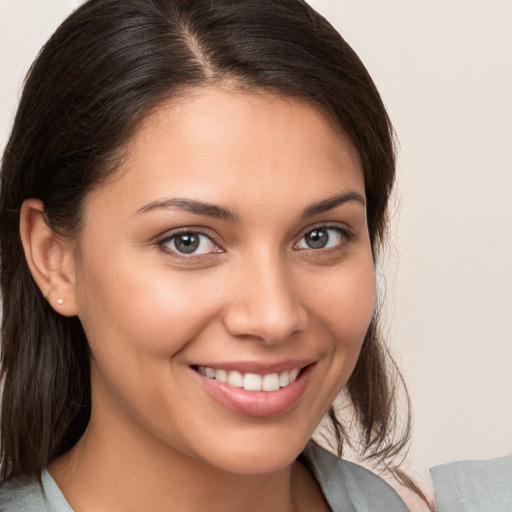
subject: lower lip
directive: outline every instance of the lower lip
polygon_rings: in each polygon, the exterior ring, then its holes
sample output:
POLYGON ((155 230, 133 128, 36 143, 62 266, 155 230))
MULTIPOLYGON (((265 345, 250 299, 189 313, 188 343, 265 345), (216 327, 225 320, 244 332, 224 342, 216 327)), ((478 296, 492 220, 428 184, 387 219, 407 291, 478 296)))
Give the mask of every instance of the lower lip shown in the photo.
POLYGON ((248 416, 261 417, 266 417, 282 413, 297 403, 300 399, 305 390, 309 376, 314 365, 310 365, 303 369, 295 381, 287 386, 275 391, 248 391, 243 388, 235 387, 217 380, 208 378, 193 370, 197 377, 200 379, 201 383, 210 395, 219 402, 230 409, 248 416))

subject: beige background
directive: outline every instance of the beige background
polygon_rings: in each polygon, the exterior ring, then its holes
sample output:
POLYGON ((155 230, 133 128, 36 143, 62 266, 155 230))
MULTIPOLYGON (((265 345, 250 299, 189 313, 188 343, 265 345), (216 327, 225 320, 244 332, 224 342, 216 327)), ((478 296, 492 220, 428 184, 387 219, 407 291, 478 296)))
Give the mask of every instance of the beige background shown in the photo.
MULTIPOLYGON (((429 466, 460 458, 488 458, 512 452, 512 2, 508 0, 311 0, 312 5, 329 18, 365 62, 385 100, 401 143, 392 246, 386 262, 389 339, 409 384, 415 415, 411 460, 420 473, 429 466)), ((0 148, 4 147, 24 74, 42 44, 66 14, 80 2, 76 0, 0 0, 0 148)))

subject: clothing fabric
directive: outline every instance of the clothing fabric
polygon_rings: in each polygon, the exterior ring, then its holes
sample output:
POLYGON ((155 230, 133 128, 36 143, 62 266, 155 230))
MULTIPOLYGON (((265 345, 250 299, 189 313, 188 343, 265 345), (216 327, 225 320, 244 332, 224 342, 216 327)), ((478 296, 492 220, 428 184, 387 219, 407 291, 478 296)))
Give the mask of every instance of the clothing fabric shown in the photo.
POLYGON ((34 480, 27 482, 14 481, 6 483, 0 490, 0 512, 73 512, 56 483, 48 472, 45 469, 42 474, 42 486, 38 481, 34 480))
POLYGON ((408 509, 400 497, 382 478, 363 467, 339 458, 312 442, 306 448, 303 454, 321 487, 325 497, 333 512, 408 512, 408 509))
MULTIPOLYGON (((333 512, 374 512, 378 511, 401 512, 408 512, 407 508, 396 492, 381 478, 363 467, 338 458, 326 451, 316 444, 310 442, 301 457, 314 473, 333 512)), ((0 512, 74 512, 50 474, 45 470, 42 474, 42 486, 37 481, 23 482, 9 482, 0 489, 0 512)))
POLYGON ((489 460, 479 461, 471 460, 454 462, 434 467, 430 471, 435 493, 438 512, 512 512, 512 455, 489 460))

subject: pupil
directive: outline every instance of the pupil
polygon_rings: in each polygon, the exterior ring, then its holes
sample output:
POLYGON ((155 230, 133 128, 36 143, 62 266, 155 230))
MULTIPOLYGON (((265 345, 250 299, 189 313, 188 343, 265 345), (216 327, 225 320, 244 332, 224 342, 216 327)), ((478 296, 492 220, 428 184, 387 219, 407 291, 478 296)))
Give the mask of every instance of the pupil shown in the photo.
POLYGON ((328 233, 324 230, 314 230, 306 235, 306 241, 308 246, 312 248, 324 248, 328 241, 328 233))
POLYGON ((191 233, 186 233, 178 236, 175 240, 175 246, 178 251, 184 253, 192 253, 198 248, 199 244, 199 236, 195 234, 191 233))

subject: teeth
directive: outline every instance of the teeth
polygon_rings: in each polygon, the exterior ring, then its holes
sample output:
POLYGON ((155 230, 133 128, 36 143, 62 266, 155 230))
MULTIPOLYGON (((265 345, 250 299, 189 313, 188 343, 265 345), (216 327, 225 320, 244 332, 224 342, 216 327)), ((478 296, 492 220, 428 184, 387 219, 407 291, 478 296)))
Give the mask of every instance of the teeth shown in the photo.
POLYGON ((215 369, 210 367, 198 366, 198 372, 203 376, 223 382, 235 387, 243 388, 250 391, 274 391, 287 386, 295 381, 299 375, 300 369, 295 369, 278 373, 273 373, 262 376, 257 374, 251 373, 242 374, 240 371, 227 371, 219 369, 215 369))
POLYGON ((232 386, 239 387, 243 387, 243 377, 241 373, 237 371, 229 371, 227 379, 227 383, 231 385, 232 386))
POLYGON ((255 391, 261 391, 262 385, 262 379, 260 375, 249 373, 248 373, 244 375, 243 382, 243 386, 246 390, 255 391))
POLYGON ((282 372, 279 376, 279 381, 280 387, 284 387, 288 385, 290 383, 289 372, 290 371, 284 371, 286 372, 282 372))
POLYGON ((274 391, 279 389, 280 387, 280 378, 278 373, 271 373, 273 374, 268 374, 263 377, 262 384, 262 390, 265 391, 274 391))
POLYGON ((223 370, 214 370, 215 372, 215 379, 221 382, 227 382, 227 372, 223 370))

